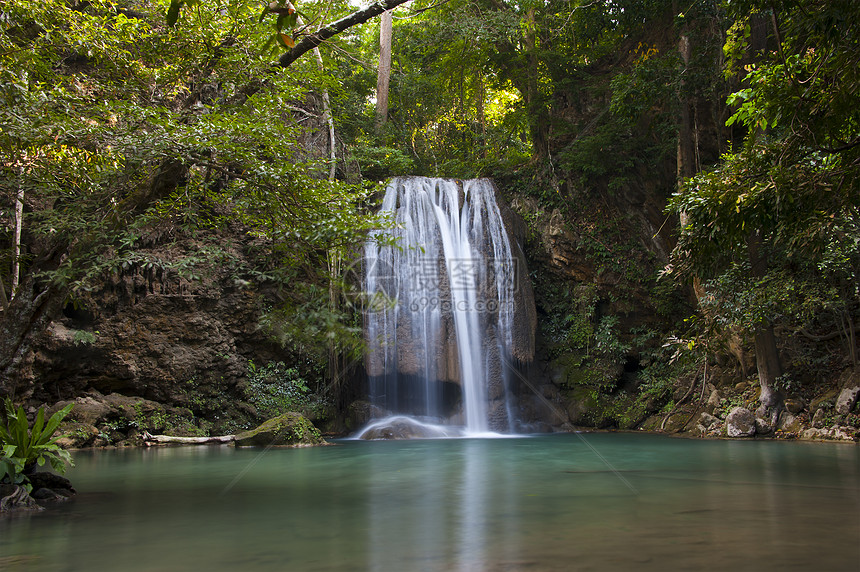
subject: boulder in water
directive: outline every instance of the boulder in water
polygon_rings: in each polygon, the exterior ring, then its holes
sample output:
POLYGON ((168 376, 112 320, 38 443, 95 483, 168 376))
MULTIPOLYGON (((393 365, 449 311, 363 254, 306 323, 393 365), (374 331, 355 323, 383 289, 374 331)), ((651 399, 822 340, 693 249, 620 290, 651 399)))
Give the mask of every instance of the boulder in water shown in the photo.
POLYGON ((360 433, 359 438, 366 440, 396 440, 442 438, 451 436, 450 432, 441 426, 423 423, 413 418, 402 416, 397 416, 374 422, 360 433))
POLYGON ((367 401, 359 400, 350 404, 347 410, 347 415, 346 424, 348 429, 355 430, 368 424, 372 419, 384 417, 387 413, 381 408, 367 401))
POLYGON ((299 413, 288 412, 265 422, 256 428, 235 435, 235 443, 237 447, 248 446, 304 446, 321 445, 326 443, 320 434, 319 430, 308 420, 299 413))

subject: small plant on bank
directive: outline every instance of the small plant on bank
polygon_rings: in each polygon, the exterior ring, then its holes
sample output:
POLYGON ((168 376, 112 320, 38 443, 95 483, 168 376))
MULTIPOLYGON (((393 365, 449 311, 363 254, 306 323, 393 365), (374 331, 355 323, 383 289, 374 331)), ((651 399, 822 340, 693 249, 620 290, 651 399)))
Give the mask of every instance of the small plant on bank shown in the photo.
POLYGON ((270 362, 263 366, 258 366, 252 361, 248 361, 248 384, 246 390, 248 400, 257 410, 262 417, 270 418, 281 414, 287 411, 307 412, 325 407, 325 403, 311 392, 307 382, 295 367, 288 367, 282 362, 270 362))
POLYGON ((73 403, 54 413, 46 422, 44 405, 39 409, 31 429, 22 406, 16 409, 9 398, 6 398, 0 416, 0 445, 2 452, 0 459, 0 480, 7 480, 13 484, 23 484, 29 491, 28 476, 38 466, 43 466, 47 461, 56 472, 64 473, 67 465, 73 466, 73 462, 69 453, 55 442, 63 435, 53 435, 61 422, 72 409, 73 403))
POLYGON ((97 339, 98 331, 94 332, 90 332, 83 330, 75 330, 73 337, 73 342, 75 346, 86 346, 93 345, 97 339))

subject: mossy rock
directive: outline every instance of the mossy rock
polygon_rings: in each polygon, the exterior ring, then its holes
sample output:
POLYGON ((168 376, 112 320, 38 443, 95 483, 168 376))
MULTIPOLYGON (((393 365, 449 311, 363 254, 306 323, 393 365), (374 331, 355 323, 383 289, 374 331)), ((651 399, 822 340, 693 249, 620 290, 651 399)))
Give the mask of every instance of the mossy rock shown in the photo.
POLYGON ((587 387, 577 387, 577 388, 563 392, 564 403, 567 410, 568 417, 573 425, 592 425, 593 421, 592 416, 599 405, 594 393, 587 387))
POLYGON ((88 446, 99 436, 100 430, 93 425, 75 421, 64 421, 59 427, 57 431, 58 437, 56 443, 61 447, 65 449, 74 448, 80 448, 88 446))
POLYGON ((810 415, 814 415, 817 410, 821 408, 825 408, 829 409, 834 406, 839 393, 838 391, 833 389, 828 391, 824 394, 812 400, 808 408, 810 415))
POLYGON ((235 444, 240 447, 249 446, 304 446, 321 445, 326 443, 322 438, 317 428, 307 419, 298 413, 288 412, 265 422, 256 428, 237 434, 235 440, 235 444))
POLYGON ((556 385, 569 388, 573 388, 579 386, 585 386, 598 383, 603 379, 603 374, 599 371, 587 365, 588 361, 583 355, 575 352, 562 355, 552 361, 551 366, 552 371, 551 378, 556 385))
POLYGON ((656 432, 661 430, 662 421, 665 415, 663 414, 654 414, 645 419, 640 426, 640 430, 647 431, 656 432))

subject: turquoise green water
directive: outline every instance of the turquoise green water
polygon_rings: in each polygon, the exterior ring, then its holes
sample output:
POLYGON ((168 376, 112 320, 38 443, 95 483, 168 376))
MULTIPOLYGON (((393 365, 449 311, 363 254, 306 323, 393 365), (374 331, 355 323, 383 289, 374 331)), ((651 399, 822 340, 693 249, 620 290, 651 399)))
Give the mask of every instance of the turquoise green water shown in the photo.
POLYGON ((694 441, 635 434, 587 434, 510 439, 391 442, 346 441, 330 447, 303 449, 239 450, 228 447, 194 447, 78 452, 69 475, 80 492, 74 501, 37 515, 0 520, 0 567, 12 570, 90 571, 233 570, 430 570, 860 570, 860 446, 754 441, 694 441))

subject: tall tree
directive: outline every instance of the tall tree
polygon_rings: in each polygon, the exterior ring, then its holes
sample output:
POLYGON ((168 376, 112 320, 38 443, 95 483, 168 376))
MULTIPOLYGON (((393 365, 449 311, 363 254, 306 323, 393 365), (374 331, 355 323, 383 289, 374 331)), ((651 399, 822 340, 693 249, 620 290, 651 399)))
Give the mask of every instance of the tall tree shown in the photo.
MULTIPOLYGON (((718 168, 692 177, 671 202, 672 209, 689 215, 672 258, 678 270, 701 278, 712 299, 711 309, 724 324, 732 324, 754 334, 763 416, 772 418, 780 406, 779 377, 782 371, 773 327, 803 329, 829 315, 831 327, 844 329, 848 339, 858 312, 860 244, 853 233, 860 223, 860 75, 860 27, 852 1, 822 2, 815 0, 767 2, 752 0, 730 3, 734 21, 725 46, 731 74, 742 62, 746 71, 745 86, 728 99, 737 108, 729 123, 744 125, 747 134, 743 150, 726 155, 718 168), (760 52, 755 62, 745 58, 757 47, 756 23, 765 23, 774 48, 760 52)), ((849 339, 848 353, 857 356, 853 338, 849 339)))
POLYGON ((391 71, 392 43, 393 11, 390 10, 383 13, 381 17, 379 43, 379 61, 377 73, 376 106, 376 129, 379 130, 384 126, 387 121, 388 116, 389 84, 391 71))

